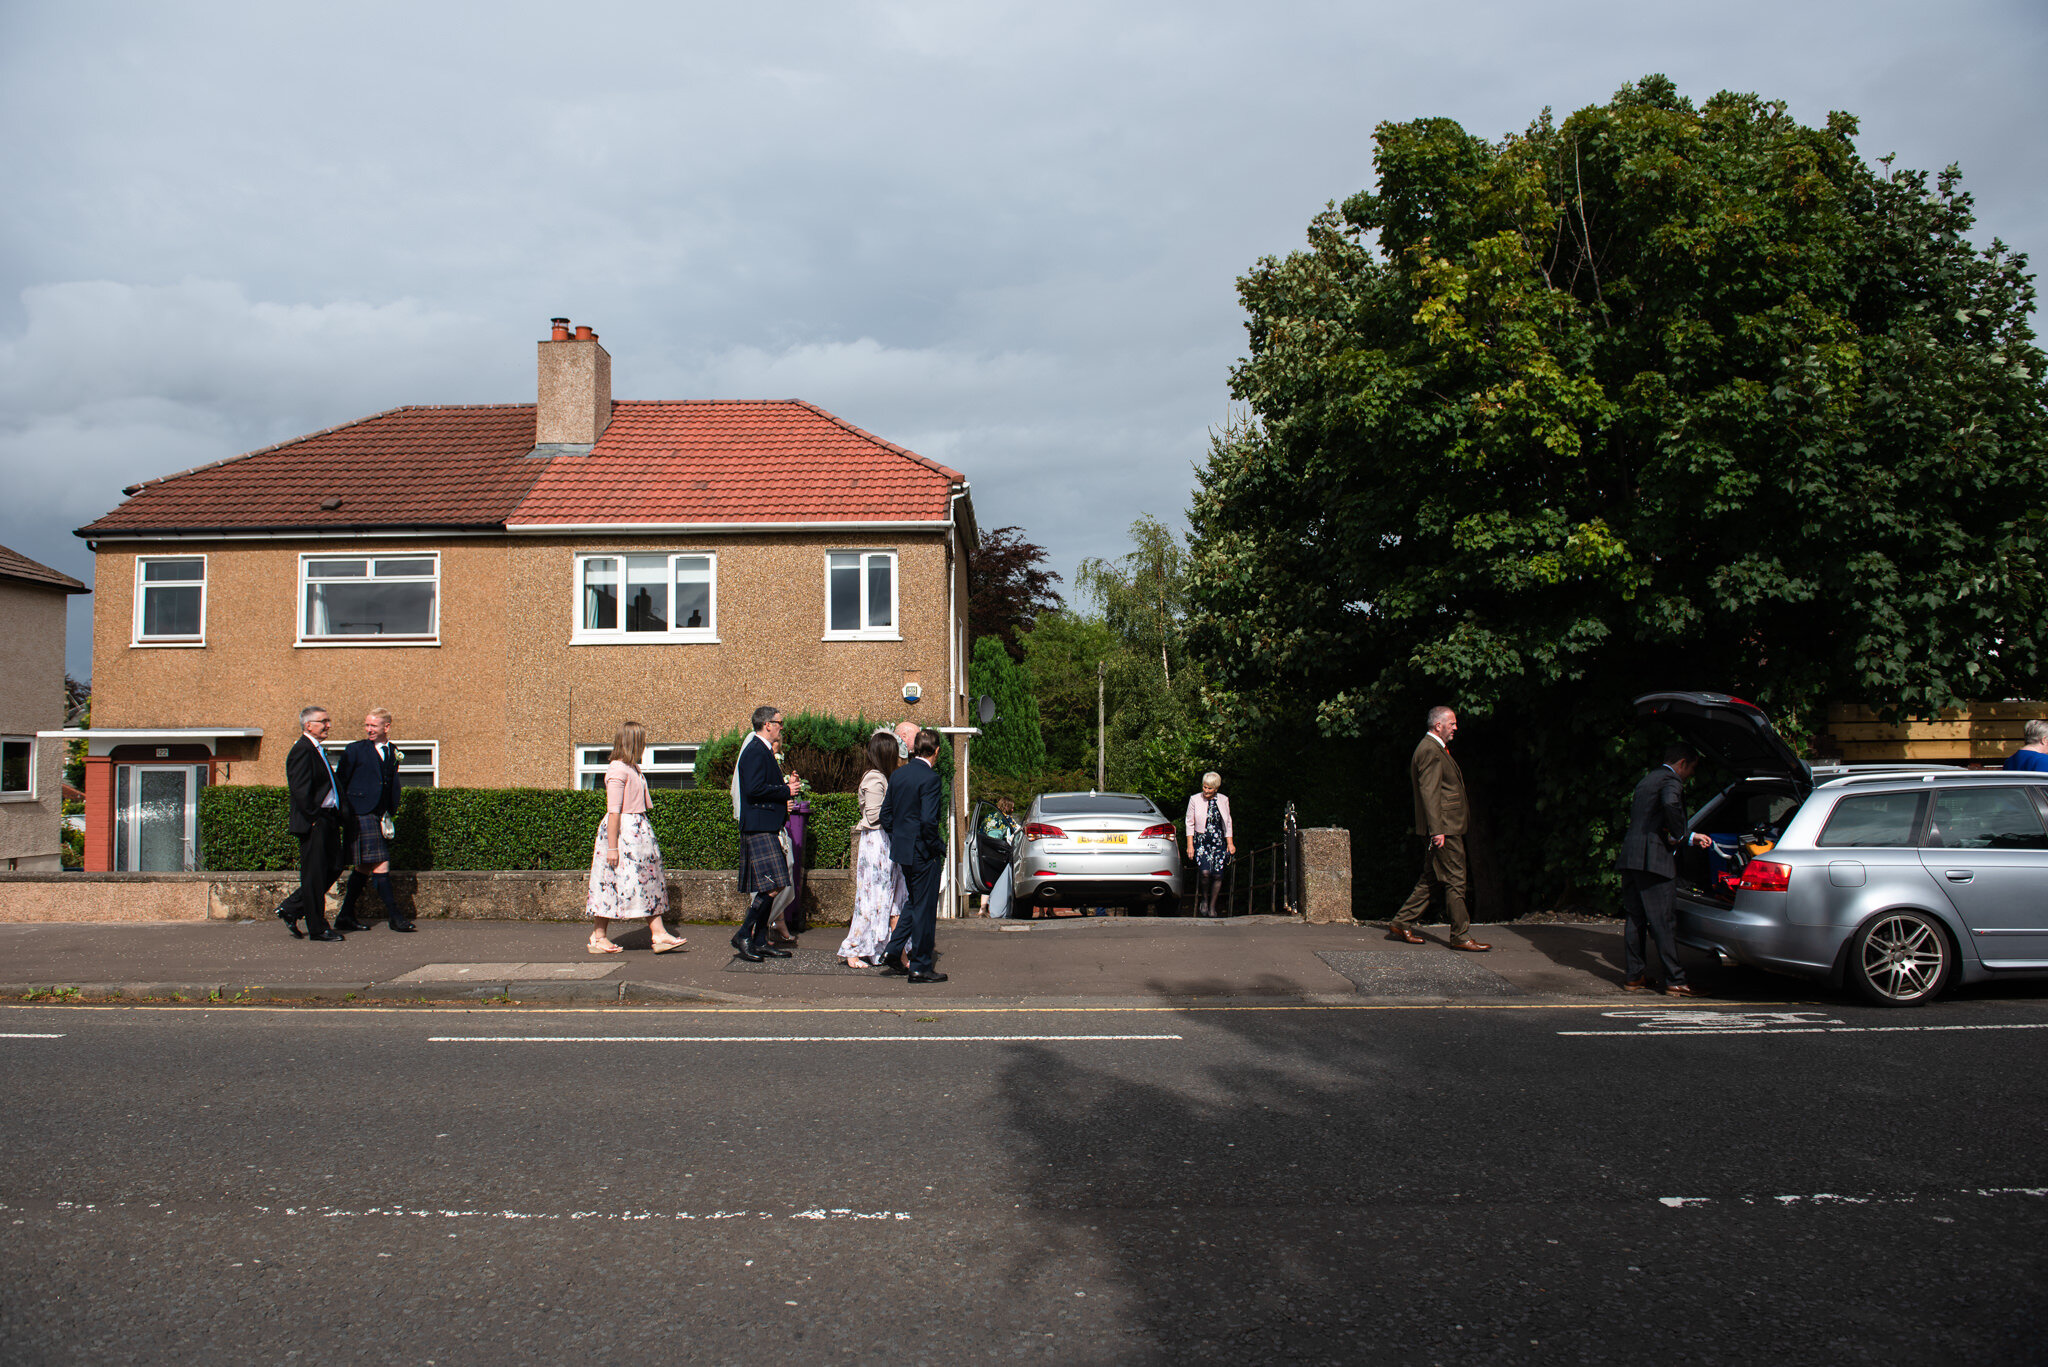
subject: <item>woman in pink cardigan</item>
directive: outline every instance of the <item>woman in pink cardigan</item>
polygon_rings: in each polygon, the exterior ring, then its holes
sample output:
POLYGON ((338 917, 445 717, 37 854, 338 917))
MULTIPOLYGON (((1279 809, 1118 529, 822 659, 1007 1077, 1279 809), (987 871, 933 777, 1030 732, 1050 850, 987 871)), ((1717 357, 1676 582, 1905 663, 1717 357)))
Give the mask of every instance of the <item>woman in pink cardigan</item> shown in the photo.
POLYGON ((1217 917, 1216 903, 1222 886, 1224 870, 1236 851, 1228 798, 1220 793, 1221 775, 1212 771, 1203 775, 1201 792, 1189 798, 1186 810, 1187 855, 1198 868, 1197 916, 1217 917))

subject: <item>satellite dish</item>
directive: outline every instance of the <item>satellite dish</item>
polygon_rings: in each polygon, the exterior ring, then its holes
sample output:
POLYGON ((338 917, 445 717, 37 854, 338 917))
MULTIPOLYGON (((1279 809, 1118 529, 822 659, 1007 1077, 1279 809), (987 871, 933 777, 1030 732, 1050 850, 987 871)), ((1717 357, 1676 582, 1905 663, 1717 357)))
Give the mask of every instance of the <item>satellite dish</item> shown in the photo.
POLYGON ((979 697, 977 704, 977 714, 980 725, 985 727, 991 724, 997 717, 997 711, 995 701, 991 695, 984 694, 979 697))

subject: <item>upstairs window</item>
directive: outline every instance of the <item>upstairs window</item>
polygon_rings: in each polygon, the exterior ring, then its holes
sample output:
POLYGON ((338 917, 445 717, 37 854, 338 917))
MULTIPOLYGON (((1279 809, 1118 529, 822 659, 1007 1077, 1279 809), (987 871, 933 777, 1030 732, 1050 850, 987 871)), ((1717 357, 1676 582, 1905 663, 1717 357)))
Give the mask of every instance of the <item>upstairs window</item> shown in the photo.
POLYGON ((439 555, 358 557, 302 556, 301 643, 400 644, 437 644, 439 555))
POLYGON ((826 570, 826 639, 898 639, 896 553, 891 551, 828 552, 826 570))
POLYGON ((588 555, 578 557, 579 599, 573 641, 581 643, 716 641, 716 557, 708 553, 639 555, 588 555))
POLYGON ((136 644, 172 644, 199 645, 204 643, 206 561, 204 557, 138 558, 134 639, 136 644))
MULTIPOLYGON (((698 747, 694 745, 666 745, 649 743, 644 749, 640 770, 650 789, 688 789, 695 787, 694 768, 698 747)), ((578 746, 576 752, 576 787, 588 790, 603 789, 611 746, 606 745, 578 746)))

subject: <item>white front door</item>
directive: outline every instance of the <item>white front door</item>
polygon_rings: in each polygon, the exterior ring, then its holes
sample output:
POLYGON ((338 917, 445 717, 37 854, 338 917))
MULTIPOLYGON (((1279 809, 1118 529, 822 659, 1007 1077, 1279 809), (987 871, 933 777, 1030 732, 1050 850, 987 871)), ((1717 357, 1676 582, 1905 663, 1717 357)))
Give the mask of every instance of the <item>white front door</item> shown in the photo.
POLYGON ((190 871, 197 868, 197 799, 206 777, 206 766, 170 764, 125 764, 116 766, 116 871, 190 871))

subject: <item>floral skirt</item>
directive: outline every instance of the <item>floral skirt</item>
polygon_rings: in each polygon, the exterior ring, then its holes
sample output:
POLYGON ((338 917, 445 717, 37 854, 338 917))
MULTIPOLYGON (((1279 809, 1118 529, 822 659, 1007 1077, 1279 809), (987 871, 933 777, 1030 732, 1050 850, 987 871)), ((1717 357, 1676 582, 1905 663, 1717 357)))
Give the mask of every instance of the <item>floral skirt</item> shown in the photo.
POLYGON ((589 918, 640 919, 664 915, 667 909, 666 880, 659 849, 646 814, 625 814, 621 816, 618 867, 612 868, 607 859, 606 818, 599 823, 589 881, 585 916, 589 918))
POLYGON ((889 938, 891 916, 898 914, 907 899, 907 887, 900 868, 889 857, 888 835, 878 829, 860 832, 855 849, 854 911, 848 932, 837 952, 840 958, 879 956, 889 938))

